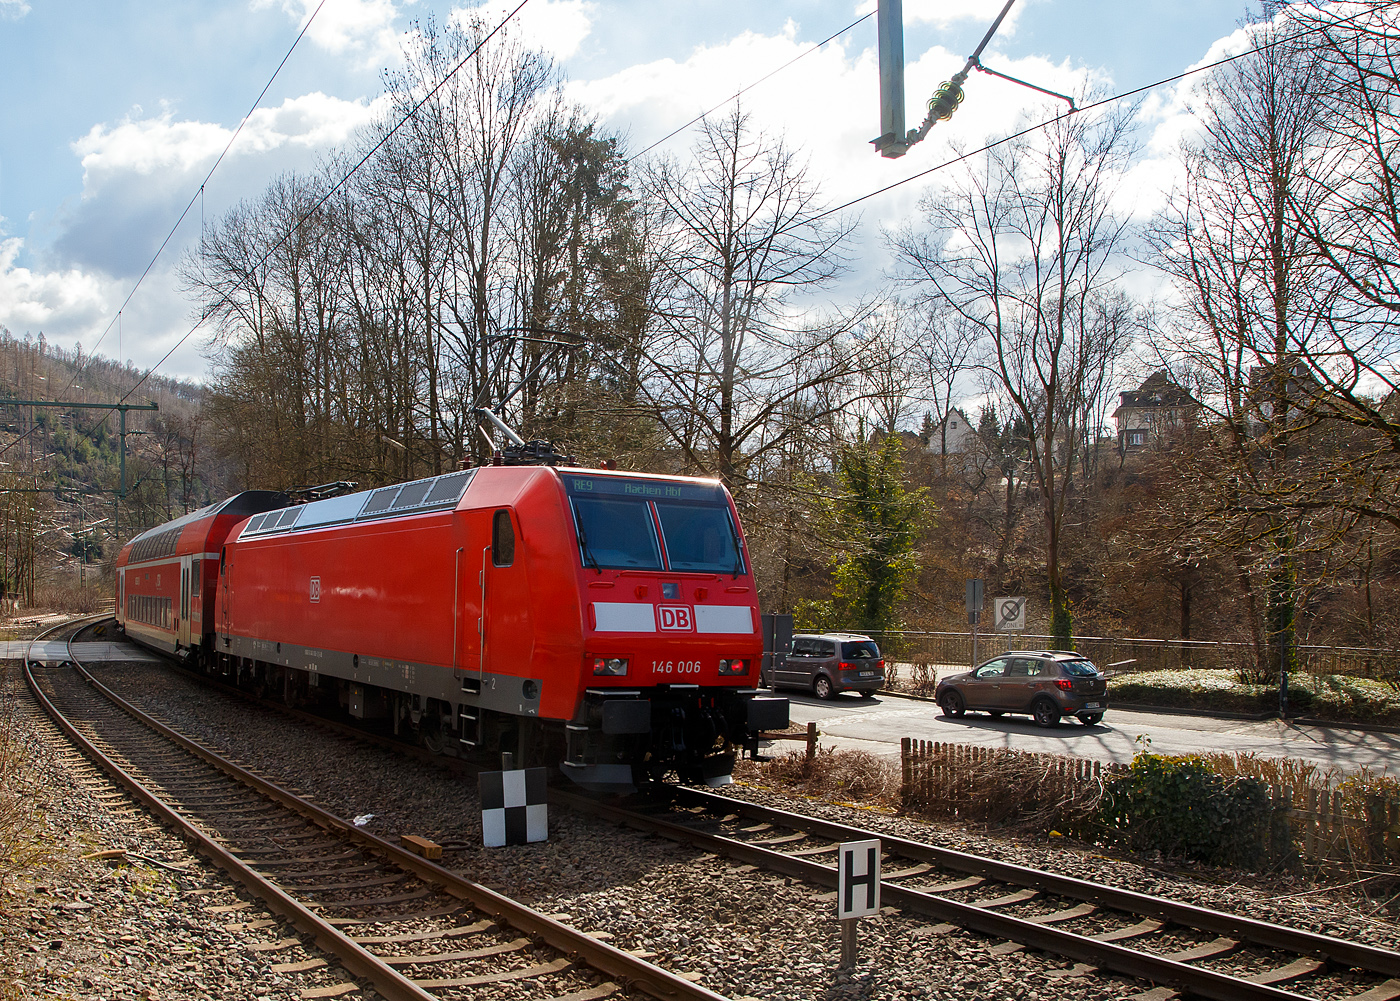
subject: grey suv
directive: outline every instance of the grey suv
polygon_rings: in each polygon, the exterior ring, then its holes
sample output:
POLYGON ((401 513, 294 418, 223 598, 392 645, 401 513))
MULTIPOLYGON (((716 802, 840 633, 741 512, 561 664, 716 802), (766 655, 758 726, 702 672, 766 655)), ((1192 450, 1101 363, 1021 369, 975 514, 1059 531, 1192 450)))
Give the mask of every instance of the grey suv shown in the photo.
POLYGON ((946 715, 959 718, 967 710, 983 710, 996 717, 1006 713, 1029 713, 1039 726, 1048 727, 1056 725, 1062 716, 1073 716, 1086 726, 1099 723, 1107 707, 1105 676, 1088 660, 1078 653, 1060 651, 1012 651, 988 660, 971 671, 943 678, 937 686, 934 696, 946 715))
POLYGON ((772 670, 772 685, 775 689, 784 687, 811 690, 818 698, 829 699, 842 691, 857 691, 864 698, 870 697, 885 684, 884 662, 876 643, 866 635, 847 633, 821 633, 793 635, 790 652, 772 670))

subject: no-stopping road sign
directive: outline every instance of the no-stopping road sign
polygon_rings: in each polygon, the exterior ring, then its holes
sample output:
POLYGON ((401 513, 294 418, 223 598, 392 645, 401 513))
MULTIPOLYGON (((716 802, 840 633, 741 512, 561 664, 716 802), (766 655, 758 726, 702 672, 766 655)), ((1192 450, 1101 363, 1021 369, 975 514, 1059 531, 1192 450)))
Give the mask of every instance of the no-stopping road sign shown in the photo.
POLYGON ((998 631, 1023 631, 1026 627, 1025 623, 1026 615, 1026 597, 1006 597, 994 599, 993 607, 994 617, 994 628, 998 631))

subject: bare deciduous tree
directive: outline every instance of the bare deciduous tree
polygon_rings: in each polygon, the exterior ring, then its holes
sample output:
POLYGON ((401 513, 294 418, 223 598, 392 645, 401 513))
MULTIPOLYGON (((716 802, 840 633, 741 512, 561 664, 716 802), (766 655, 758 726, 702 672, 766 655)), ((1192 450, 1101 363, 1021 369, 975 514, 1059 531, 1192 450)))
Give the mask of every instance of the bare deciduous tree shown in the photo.
POLYGON ((1052 634, 1067 649, 1073 625, 1063 572, 1063 525, 1073 485, 1073 455, 1085 429, 1085 391, 1108 361, 1124 351, 1131 334, 1116 284, 1123 266, 1118 252, 1127 224, 1111 209, 1112 184, 1130 155, 1126 114, 1093 118, 1085 114, 1055 122, 1040 133, 992 149, 942 196, 928 194, 922 203, 927 229, 905 229, 893 238, 904 278, 925 296, 937 296, 978 331, 986 367, 995 375, 1015 416, 1028 431, 1026 471, 1039 496, 1044 526, 1052 634))
POLYGON ((1256 27, 1257 51, 1216 71, 1203 85, 1202 134, 1184 149, 1185 179, 1153 236, 1161 263, 1174 278, 1183 300, 1172 335, 1163 339, 1176 363, 1204 376, 1203 399, 1218 420, 1212 447, 1197 448, 1187 459, 1188 489, 1203 501, 1183 530, 1192 535, 1207 529, 1236 559, 1238 583, 1247 608, 1263 605, 1266 635, 1261 638, 1257 618, 1251 622, 1261 665, 1285 663, 1293 643, 1297 583, 1294 551, 1309 528, 1284 502, 1284 495, 1306 480, 1305 466, 1320 453, 1306 442, 1317 421, 1300 407, 1314 378, 1303 360, 1328 332, 1335 288, 1293 218, 1299 208, 1316 206, 1324 188, 1307 175, 1321 137, 1315 54, 1296 39, 1288 22, 1256 27), (1262 601, 1256 593, 1256 567, 1269 578, 1262 601))
MULTIPOLYGON (((820 390, 842 383, 858 366, 844 342, 851 326, 843 320, 822 321, 802 310, 796 300, 830 282, 843 269, 841 247, 851 227, 818 217, 823 206, 805 168, 780 139, 754 133, 747 115, 738 109, 720 121, 703 121, 688 168, 664 160, 647 173, 646 188, 664 214, 657 242, 664 247, 658 322, 647 348, 648 373, 642 392, 690 469, 716 473, 734 488, 742 484, 746 463, 802 431, 803 425, 774 426, 794 410, 794 402, 821 400, 820 390)), ((834 400, 815 411, 802 407, 806 421, 821 421, 843 402, 834 400)))

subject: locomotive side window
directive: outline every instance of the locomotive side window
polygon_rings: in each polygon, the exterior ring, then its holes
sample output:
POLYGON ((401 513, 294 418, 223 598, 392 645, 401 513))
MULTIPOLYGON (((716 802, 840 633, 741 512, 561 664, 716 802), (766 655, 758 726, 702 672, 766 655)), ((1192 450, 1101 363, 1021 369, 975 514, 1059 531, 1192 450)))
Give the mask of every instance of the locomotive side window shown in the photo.
POLYGON ((513 564, 515 544, 515 537, 508 510, 502 509, 494 512, 492 530, 492 561, 494 566, 507 567, 513 564))
POLYGON ((628 500, 574 495, 573 499, 581 556, 585 566, 619 568, 662 569, 660 550, 648 502, 641 500, 628 500))

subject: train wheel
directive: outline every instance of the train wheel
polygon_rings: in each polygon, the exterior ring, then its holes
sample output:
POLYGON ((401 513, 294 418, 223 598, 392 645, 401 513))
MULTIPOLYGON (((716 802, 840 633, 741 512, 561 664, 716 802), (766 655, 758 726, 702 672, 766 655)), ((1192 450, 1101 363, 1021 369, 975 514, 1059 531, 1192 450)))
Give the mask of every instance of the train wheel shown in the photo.
POLYGON ((419 733, 422 745, 433 754, 440 755, 444 753, 445 740, 442 719, 438 713, 429 714, 425 713, 420 720, 419 733))

